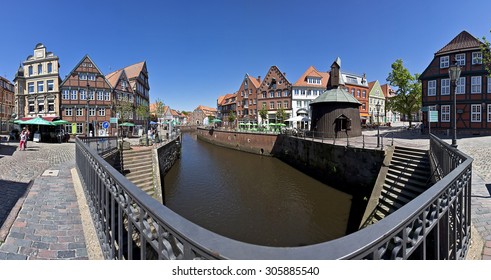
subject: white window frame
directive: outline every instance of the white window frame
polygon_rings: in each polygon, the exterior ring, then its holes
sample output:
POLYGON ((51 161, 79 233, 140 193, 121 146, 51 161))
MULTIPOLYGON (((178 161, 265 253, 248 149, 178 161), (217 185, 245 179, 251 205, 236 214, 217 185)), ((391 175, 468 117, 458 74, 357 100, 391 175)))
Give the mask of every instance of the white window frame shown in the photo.
POLYGON ((89 110, 89 116, 96 116, 96 108, 94 107, 90 107, 89 110))
POLYGON ((37 92, 40 93, 44 92, 44 81, 37 81, 36 85, 37 89, 37 92))
POLYGON ((471 104, 471 122, 475 123, 477 122, 481 122, 482 118, 482 108, 481 104, 471 104))
POLYGON ((427 96, 436 96, 436 80, 429 80, 428 83, 427 96))
POLYGON ((65 116, 73 116, 73 112, 72 108, 65 108, 65 116))
POLYGON ((440 68, 448 68, 449 66, 449 56, 444 56, 440 57, 440 68))
POLYGON ((70 96, 70 91, 68 89, 64 89, 63 91, 62 98, 64 100, 69 100, 70 96))
POLYGON ((440 111, 441 117, 440 115, 441 121, 442 122, 450 122, 450 105, 441 105, 440 107, 440 111))
POLYGON ((98 108, 98 115, 101 116, 105 116, 106 114, 105 115, 106 111, 106 108, 102 107, 100 108, 98 108))
POLYGON ((441 84, 441 90, 440 95, 450 95, 450 79, 448 78, 446 79, 442 79, 440 80, 441 84))
POLYGON ((480 94, 482 91, 482 77, 480 76, 471 76, 471 94, 480 94))
POLYGON ((54 80, 47 80, 47 90, 48 92, 53 91, 54 91, 54 80), (50 88, 51 85, 51 90, 50 88))
POLYGON ((491 104, 487 104, 487 122, 491 122, 491 104))
POLYGON ((466 81, 466 77, 461 77, 457 80, 456 87, 456 94, 465 94, 466 81))
POLYGON ((110 93, 106 91, 104 93, 104 100, 106 101, 110 101, 110 93))
POLYGON ((77 95, 78 96, 77 90, 71 90, 71 95, 70 93, 71 100, 76 100, 78 99, 77 95))
POLYGON ((35 91, 35 83, 33 82, 28 82, 28 93, 34 93, 35 91))
POLYGON ((461 53, 463 54, 457 54, 455 55, 455 59, 457 63, 457 65, 461 66, 465 66, 465 53, 461 53))
POLYGON ((84 108, 76 108, 76 116, 84 116, 83 111, 84 113, 84 108))
POLYGON ((481 64, 482 64, 482 52, 472 52, 472 65, 481 64))

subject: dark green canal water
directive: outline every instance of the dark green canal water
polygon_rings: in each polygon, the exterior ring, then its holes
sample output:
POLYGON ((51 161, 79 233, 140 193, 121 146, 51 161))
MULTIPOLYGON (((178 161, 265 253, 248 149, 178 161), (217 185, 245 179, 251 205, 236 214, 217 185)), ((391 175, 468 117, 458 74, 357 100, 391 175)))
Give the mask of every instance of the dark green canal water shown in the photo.
POLYGON ((237 151, 217 146, 198 140, 195 134, 184 133, 181 159, 174 165, 164 179, 165 191, 165 204, 172 210, 191 221, 205 228, 222 235, 240 241, 261 245, 285 247, 308 245, 328 241, 345 235, 351 203, 351 196, 336 190, 306 175, 275 158, 256 155, 237 151))

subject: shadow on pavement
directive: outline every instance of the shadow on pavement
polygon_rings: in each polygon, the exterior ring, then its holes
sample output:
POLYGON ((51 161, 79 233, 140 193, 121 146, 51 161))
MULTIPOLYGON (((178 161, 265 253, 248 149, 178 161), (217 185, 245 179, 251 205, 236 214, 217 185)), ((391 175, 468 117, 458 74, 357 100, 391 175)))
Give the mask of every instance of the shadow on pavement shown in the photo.
POLYGON ((0 241, 2 241, 8 232, 13 221, 16 215, 13 218, 8 216, 13 210, 18 212, 16 205, 20 198, 25 197, 26 193, 29 189, 30 183, 24 183, 6 180, 0 180, 0 241))
POLYGON ((17 146, 13 146, 5 145, 1 144, 3 145, 0 145, 0 158, 4 156, 12 156, 14 152, 15 152, 18 147, 17 146))

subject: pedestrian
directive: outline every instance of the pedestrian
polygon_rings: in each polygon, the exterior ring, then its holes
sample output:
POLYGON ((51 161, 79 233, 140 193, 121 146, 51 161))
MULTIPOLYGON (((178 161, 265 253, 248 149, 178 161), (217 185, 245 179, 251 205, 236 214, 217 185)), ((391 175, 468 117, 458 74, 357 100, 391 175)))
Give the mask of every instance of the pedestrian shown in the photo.
POLYGON ((27 143, 29 139, 30 135, 30 133, 29 126, 25 126, 26 132, 26 139, 24 145, 24 150, 27 149, 27 143))
POLYGON ((24 150, 26 149, 25 146, 26 141, 27 137, 27 135, 26 128, 24 127, 20 135, 19 151, 20 150, 24 150))

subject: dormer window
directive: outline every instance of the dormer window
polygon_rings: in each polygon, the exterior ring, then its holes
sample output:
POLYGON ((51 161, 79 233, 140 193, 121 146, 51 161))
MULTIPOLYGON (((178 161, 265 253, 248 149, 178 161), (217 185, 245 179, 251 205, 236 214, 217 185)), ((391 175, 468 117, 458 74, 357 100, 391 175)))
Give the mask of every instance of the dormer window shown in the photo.
POLYGON ((310 84, 321 84, 321 79, 317 77, 307 77, 307 83, 310 84))

